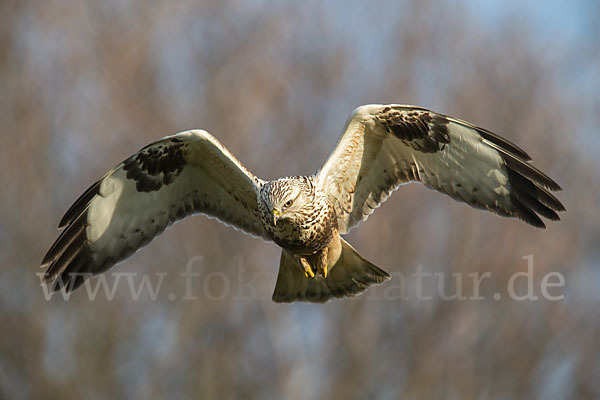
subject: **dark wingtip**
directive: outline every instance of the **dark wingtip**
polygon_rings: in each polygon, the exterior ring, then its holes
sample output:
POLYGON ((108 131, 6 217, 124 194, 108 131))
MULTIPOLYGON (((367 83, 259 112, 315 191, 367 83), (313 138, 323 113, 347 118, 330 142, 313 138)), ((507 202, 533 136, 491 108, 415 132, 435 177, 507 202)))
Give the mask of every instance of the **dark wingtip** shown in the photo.
POLYGON ((59 230, 64 228, 71 223, 81 215, 85 210, 95 195, 99 194, 99 189, 100 185, 104 178, 104 177, 93 184, 74 202, 61 219, 58 226, 59 230))
POLYGON ((483 138, 501 148, 511 154, 524 161, 531 161, 532 159, 530 155, 524 150, 515 144, 510 141, 499 136, 485 129, 479 127, 475 127, 475 128, 483 138))
POLYGON ((86 279, 90 278, 93 274, 91 271, 91 258, 89 248, 85 245, 79 249, 75 255, 67 259, 61 258, 56 261, 48 270, 42 279, 46 284, 51 285, 54 292, 64 290, 68 293, 73 291, 83 284, 86 279))
POLYGON ((507 169, 512 170, 535 183, 548 189, 548 190, 555 191, 561 190, 560 186, 552 179, 529 163, 518 159, 511 155, 502 154, 507 169))
POLYGON ((74 288, 71 283, 73 274, 76 282, 77 280, 77 273, 92 262, 91 255, 89 251, 86 229, 87 212, 83 212, 73 221, 71 221, 54 243, 42 260, 41 267, 46 269, 41 280, 45 283, 52 286, 52 291, 57 291, 65 287, 71 292, 74 288))
POLYGON ((517 160, 506 155, 504 158, 509 183, 511 187, 511 195, 510 199, 516 216, 527 223, 538 228, 545 229, 546 226, 540 217, 540 215, 552 221, 559 221, 560 218, 557 212, 565 211, 564 205, 554 196, 550 192, 551 188, 548 186, 559 187, 556 183, 539 171, 523 161, 517 160), (548 185, 551 181, 555 185, 548 185))
POLYGON ((86 213, 84 212, 73 221, 71 221, 69 226, 64 229, 48 251, 44 257, 41 263, 42 268, 50 267, 66 252, 73 246, 74 242, 80 243, 85 239, 86 217, 86 213))

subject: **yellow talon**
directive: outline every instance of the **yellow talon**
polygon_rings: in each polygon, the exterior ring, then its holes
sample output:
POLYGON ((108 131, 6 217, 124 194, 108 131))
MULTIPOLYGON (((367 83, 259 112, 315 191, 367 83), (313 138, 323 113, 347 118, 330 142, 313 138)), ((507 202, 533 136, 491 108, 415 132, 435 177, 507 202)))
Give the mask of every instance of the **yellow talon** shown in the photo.
POLYGON ((328 272, 328 268, 326 264, 323 267, 323 277, 326 278, 327 278, 328 272))
POLYGON ((314 278, 315 275, 312 269, 312 268, 308 262, 305 258, 300 258, 300 262, 304 270, 305 276, 308 278, 314 278))

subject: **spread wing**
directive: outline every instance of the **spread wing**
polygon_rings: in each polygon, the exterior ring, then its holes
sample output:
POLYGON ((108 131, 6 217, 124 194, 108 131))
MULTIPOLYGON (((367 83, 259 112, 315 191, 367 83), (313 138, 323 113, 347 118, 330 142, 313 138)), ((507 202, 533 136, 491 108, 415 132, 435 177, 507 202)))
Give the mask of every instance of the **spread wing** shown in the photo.
POLYGON ((105 176, 90 187, 68 210, 58 226, 64 229, 42 261, 42 268, 47 267, 44 277, 45 282, 54 282, 54 290, 64 286, 70 291, 82 284, 87 277, 104 271, 145 245, 172 223, 187 216, 200 213, 208 215, 245 232, 268 239, 258 216, 257 194, 263 182, 247 170, 229 151, 207 132, 199 130, 192 130, 164 138, 145 147, 110 171, 105 176))
POLYGON ((317 175, 317 182, 335 205, 340 233, 345 233, 365 219, 401 184, 412 181, 420 181, 428 187, 446 194, 477 208, 486 209, 502 216, 515 217, 537 227, 546 227, 540 216, 553 220, 560 220, 557 211, 565 211, 564 207, 550 191, 560 190, 559 185, 529 163, 530 157, 520 148, 495 134, 464 121, 439 114, 420 107, 399 105, 368 105, 357 108, 351 115, 344 132, 335 149, 317 175))

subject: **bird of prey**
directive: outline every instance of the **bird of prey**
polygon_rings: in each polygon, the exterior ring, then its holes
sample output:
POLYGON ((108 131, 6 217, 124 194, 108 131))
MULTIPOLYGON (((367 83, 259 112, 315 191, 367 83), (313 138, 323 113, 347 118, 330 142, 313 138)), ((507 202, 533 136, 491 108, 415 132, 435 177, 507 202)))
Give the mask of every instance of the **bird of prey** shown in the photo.
POLYGON ((308 301, 322 303, 333 297, 352 296, 362 292, 369 286, 389 279, 389 274, 365 259, 341 237, 364 220, 395 190, 404 183, 418 182, 474 207, 488 210, 502 216, 518 218, 535 227, 545 228, 541 216, 553 221, 559 220, 558 212, 566 209, 550 191, 561 190, 558 184, 531 164, 529 155, 515 144, 473 124, 416 106, 372 104, 356 108, 348 120, 341 138, 321 169, 311 176, 294 176, 265 181, 255 176, 214 137, 204 130, 192 130, 166 137, 148 145, 115 167, 83 193, 64 215, 59 225, 63 230, 42 261, 42 268, 47 268, 42 279, 56 290, 75 290, 89 277, 105 271, 148 243, 172 223, 189 215, 204 214, 252 235, 274 242, 282 248, 279 271, 273 297, 276 302, 308 301))

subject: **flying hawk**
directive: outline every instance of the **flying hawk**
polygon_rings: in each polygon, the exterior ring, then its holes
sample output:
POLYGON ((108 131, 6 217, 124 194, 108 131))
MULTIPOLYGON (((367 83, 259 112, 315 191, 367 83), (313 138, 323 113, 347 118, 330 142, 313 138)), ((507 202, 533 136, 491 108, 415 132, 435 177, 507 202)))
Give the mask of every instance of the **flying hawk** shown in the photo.
POLYGON ((366 218, 401 184, 416 181, 474 207, 491 211, 502 216, 518 218, 536 227, 545 228, 541 216, 554 221, 559 220, 558 212, 566 209, 551 192, 560 190, 559 185, 531 164, 527 153, 511 142, 473 124, 419 107, 404 105, 365 105, 354 110, 336 147, 320 170, 311 176, 297 176, 264 181, 252 174, 213 136, 202 130, 192 130, 169 136, 150 144, 118 165, 83 193, 65 214, 59 225, 63 230, 42 261, 42 268, 47 268, 43 280, 57 290, 73 291, 89 277, 103 272, 148 243, 172 223, 189 215, 204 214, 252 235, 276 242, 282 249, 279 272, 272 299, 277 302, 307 301, 324 302, 331 298, 356 295, 371 285, 389 279, 389 274, 366 260, 341 237, 366 218))

